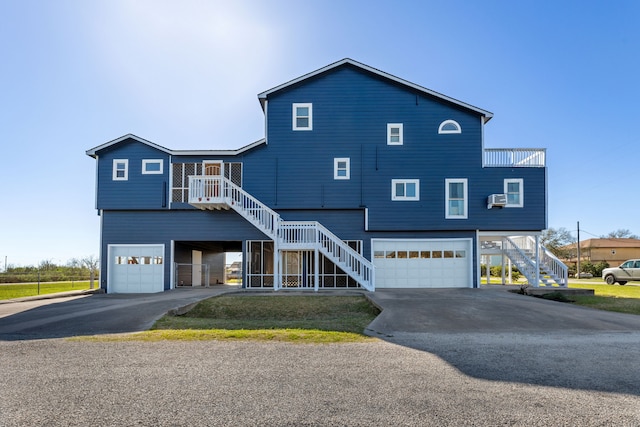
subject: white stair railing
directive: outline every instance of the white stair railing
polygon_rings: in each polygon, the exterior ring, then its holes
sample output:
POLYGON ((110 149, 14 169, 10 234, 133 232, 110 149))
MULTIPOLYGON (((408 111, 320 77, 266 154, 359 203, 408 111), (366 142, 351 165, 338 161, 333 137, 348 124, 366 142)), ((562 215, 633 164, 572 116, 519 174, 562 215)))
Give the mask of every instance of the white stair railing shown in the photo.
POLYGON ((505 253, 518 269, 527 279, 529 283, 537 287, 538 285, 536 277, 536 265, 526 253, 510 238, 504 237, 503 240, 503 248, 505 253))
POLYGON ((297 248, 318 250, 343 270, 364 288, 370 291, 374 291, 374 268, 372 263, 349 246, 319 223, 314 221, 283 221, 279 214, 239 187, 226 178, 218 176, 189 176, 189 202, 202 209, 209 203, 213 205, 223 203, 229 206, 285 249, 297 248))
MULTIPOLYGON (((540 265, 543 272, 549 274, 560 287, 568 287, 568 267, 561 261, 550 251, 539 243, 539 253, 540 265)), ((527 236, 528 244, 535 247, 535 240, 532 236, 527 236)))
POLYGON ((530 273, 532 277, 528 276, 525 271, 521 271, 534 286, 538 286, 541 281, 543 285, 550 285, 547 280, 551 280, 561 287, 567 287, 568 283, 568 267, 563 263, 545 247, 538 243, 537 251, 539 260, 539 264, 536 266, 535 257, 536 251, 536 239, 531 236, 516 236, 509 238, 505 238, 505 252, 520 269, 519 262, 525 262, 520 259, 523 257, 527 258, 530 262, 523 265, 522 268, 529 269, 529 265, 531 265, 530 273), (539 282, 536 284, 535 273, 536 267, 538 268, 538 274, 539 282))

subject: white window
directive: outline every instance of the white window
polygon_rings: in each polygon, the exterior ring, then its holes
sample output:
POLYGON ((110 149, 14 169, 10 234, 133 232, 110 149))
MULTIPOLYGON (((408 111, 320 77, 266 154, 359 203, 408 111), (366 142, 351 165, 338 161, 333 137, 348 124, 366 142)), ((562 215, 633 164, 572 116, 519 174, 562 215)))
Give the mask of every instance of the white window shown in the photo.
POLYGON ((113 180, 120 180, 124 181, 128 180, 128 159, 113 159, 113 180))
POLYGON ((142 174, 163 174, 163 159, 142 159, 142 174))
POLYGON ((460 125, 455 121, 453 120, 444 120, 439 126, 438 133, 441 134, 458 134, 462 133, 460 125))
POLYGON ((392 179, 392 201, 416 201, 420 199, 419 179, 392 179))
POLYGON ((403 145, 403 123, 387 123, 387 145, 403 145))
POLYGON ((504 179, 504 192, 507 197, 507 202, 506 207, 523 207, 523 179, 504 179))
POLYGON ((467 179, 445 179, 445 199, 446 203, 445 208, 445 219, 466 219, 468 216, 467 189, 467 179))
POLYGON ((334 158, 334 180, 350 180, 350 158, 334 158))
POLYGON ((312 103, 293 103, 293 130, 312 130, 312 103))

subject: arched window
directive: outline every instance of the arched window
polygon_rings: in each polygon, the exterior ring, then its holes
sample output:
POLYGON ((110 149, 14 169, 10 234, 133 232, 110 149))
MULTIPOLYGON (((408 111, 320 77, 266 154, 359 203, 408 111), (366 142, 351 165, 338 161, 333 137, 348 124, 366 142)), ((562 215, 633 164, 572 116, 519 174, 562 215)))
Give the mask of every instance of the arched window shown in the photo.
POLYGON ((438 133, 441 134, 460 134, 462 131, 460 126, 456 121, 452 120, 444 120, 439 126, 438 133))

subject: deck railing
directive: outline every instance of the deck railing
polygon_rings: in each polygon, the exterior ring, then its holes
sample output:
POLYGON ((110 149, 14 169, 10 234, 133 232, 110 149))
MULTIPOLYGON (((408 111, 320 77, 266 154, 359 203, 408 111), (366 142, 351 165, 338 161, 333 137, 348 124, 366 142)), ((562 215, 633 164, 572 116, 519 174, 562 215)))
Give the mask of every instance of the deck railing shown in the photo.
POLYGON ((483 166, 486 167, 545 167, 546 161, 546 149, 512 148, 510 149, 484 149, 483 166))
POLYGON ((330 259, 363 287, 369 291, 374 291, 374 271, 373 264, 319 223, 314 221, 283 221, 279 214, 224 177, 216 176, 189 176, 189 203, 201 209, 220 209, 222 205, 233 209, 272 239, 277 240, 284 250, 293 248, 318 250, 330 259))
POLYGON ((281 221, 279 229, 279 237, 283 248, 317 249, 330 259, 363 287, 369 291, 374 291, 374 269, 372 263, 335 235, 320 223, 313 221, 281 221))

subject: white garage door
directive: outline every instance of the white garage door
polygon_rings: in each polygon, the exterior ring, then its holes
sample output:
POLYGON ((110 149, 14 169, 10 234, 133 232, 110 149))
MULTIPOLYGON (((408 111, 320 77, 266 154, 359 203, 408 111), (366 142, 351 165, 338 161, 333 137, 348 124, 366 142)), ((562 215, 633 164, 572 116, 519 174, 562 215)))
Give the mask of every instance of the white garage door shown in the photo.
POLYGON ((399 240, 373 239, 372 243, 376 288, 449 288, 472 287, 471 239, 433 239, 421 240, 415 239, 399 240))
POLYGON ((109 245, 108 251, 109 255, 108 286, 107 293, 143 293, 162 292, 164 288, 164 245, 109 245))

